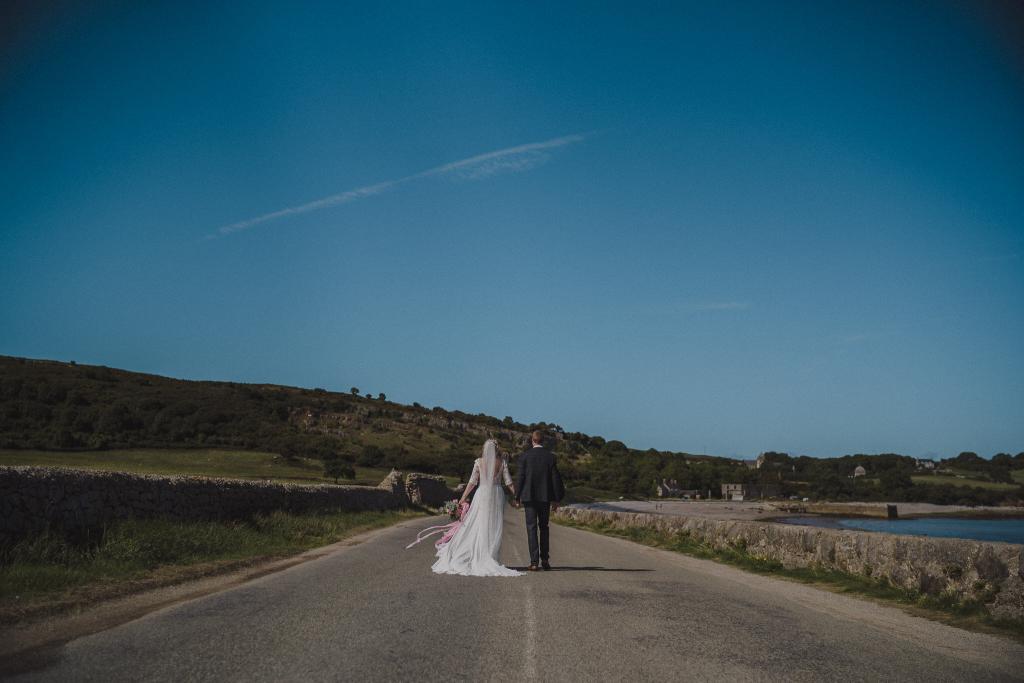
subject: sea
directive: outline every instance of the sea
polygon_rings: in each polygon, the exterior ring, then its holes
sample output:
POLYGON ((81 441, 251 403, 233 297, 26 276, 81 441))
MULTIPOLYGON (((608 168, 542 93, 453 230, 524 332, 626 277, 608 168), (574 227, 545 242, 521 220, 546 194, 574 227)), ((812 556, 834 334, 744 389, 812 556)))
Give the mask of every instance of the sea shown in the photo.
POLYGON ((817 517, 790 517, 773 520, 781 523, 908 535, 939 537, 945 537, 1024 544, 1024 519, 992 519, 935 517, 896 519, 817 517))

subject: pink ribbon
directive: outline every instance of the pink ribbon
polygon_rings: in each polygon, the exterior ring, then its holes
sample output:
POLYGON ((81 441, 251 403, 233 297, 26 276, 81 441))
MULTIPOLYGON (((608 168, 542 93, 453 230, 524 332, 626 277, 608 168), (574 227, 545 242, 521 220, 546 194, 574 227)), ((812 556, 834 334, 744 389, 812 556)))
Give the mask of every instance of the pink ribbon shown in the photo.
POLYGON ((434 526, 421 530, 414 541, 405 547, 408 549, 428 538, 439 533, 443 534, 441 538, 435 542, 435 548, 439 549, 451 539, 460 527, 463 519, 470 506, 467 502, 461 502, 457 509, 458 519, 446 525, 434 526))
POLYGON ((461 519, 445 525, 429 527, 421 531, 413 542, 405 547, 407 549, 411 548, 420 542, 439 533, 443 534, 442 538, 435 542, 435 548, 438 549, 449 541, 461 525, 461 519))

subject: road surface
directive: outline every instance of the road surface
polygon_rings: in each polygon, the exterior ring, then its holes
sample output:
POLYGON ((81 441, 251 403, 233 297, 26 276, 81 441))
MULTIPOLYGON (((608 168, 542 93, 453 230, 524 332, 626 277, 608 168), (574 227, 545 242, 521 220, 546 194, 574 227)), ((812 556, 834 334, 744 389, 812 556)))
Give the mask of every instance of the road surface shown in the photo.
MULTIPOLYGON (((415 520, 376 533, 361 543, 227 590, 173 606, 56 648, 12 679, 30 681, 125 681, 548 680, 564 681, 729 678, 735 680, 889 680, 956 681, 1019 680, 1024 672, 1024 646, 1005 638, 967 632, 864 601, 574 529, 552 526, 552 558, 557 570, 510 578, 469 578, 432 575, 430 542, 405 551, 403 545, 434 520, 415 520)), ((502 561, 521 567, 527 555, 522 514, 507 509, 502 561)))

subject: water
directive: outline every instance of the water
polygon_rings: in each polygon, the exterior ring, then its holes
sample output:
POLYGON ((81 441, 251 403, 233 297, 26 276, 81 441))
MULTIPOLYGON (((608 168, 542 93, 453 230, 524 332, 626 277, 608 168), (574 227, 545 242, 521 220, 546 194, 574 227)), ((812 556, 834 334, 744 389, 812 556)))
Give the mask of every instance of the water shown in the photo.
POLYGON ((783 523, 816 526, 830 528, 937 537, 948 537, 1024 544, 1024 519, 1005 519, 933 518, 898 519, 807 517, 794 517, 775 520, 783 523))

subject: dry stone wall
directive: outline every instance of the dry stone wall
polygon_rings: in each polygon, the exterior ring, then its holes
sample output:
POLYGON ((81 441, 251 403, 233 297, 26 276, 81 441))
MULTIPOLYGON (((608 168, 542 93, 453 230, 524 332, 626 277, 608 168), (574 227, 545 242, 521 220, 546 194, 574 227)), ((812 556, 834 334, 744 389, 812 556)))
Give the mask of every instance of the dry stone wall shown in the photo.
POLYGON ((410 501, 414 504, 432 507, 439 507, 447 501, 457 497, 454 491, 449 488, 445 479, 441 476, 412 473, 406 476, 406 493, 410 501))
POLYGON ((254 514, 280 510, 302 512, 321 509, 366 510, 396 509, 408 504, 402 488, 380 487, 287 484, 253 481, 180 476, 161 476, 41 467, 0 467, 0 542, 9 542, 47 528, 62 533, 74 533, 96 528, 114 520, 135 517, 162 517, 185 520, 242 519, 254 514))
POLYGON ((614 528, 644 527, 672 534, 684 534, 697 541, 719 549, 742 549, 755 558, 778 561, 788 568, 816 567, 887 580, 896 586, 934 596, 944 595, 961 601, 975 600, 986 605, 993 616, 1002 619, 1024 619, 1024 545, 841 530, 765 522, 712 520, 707 518, 610 512, 562 507, 555 516, 585 524, 604 522, 614 528))
POLYGON ((405 487, 405 479, 404 474, 393 469, 378 486, 378 487, 388 491, 403 499, 407 499, 405 487))

